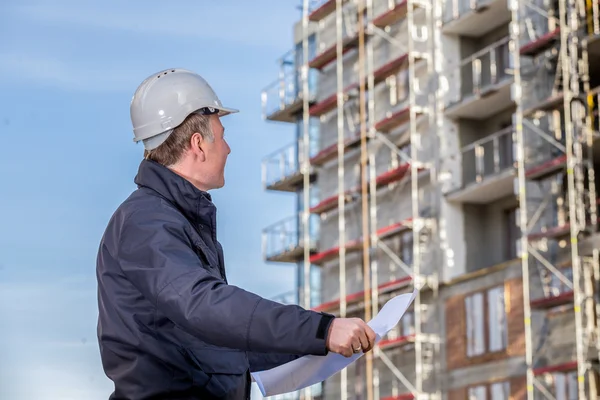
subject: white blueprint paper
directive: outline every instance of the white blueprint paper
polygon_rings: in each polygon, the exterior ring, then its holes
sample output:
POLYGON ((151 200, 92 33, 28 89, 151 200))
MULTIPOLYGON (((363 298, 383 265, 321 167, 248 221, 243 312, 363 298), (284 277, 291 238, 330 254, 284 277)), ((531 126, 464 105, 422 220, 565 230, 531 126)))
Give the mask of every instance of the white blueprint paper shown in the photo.
MULTIPOLYGON (((272 369, 252 373, 252 377, 257 384, 263 396, 269 396, 296 391, 323 381, 340 371, 361 357, 363 353, 355 354, 348 358, 336 353, 330 353, 326 356, 306 356, 295 360, 272 369)), ((380 341, 400 320, 416 296, 417 290, 412 293, 399 295, 389 300, 380 311, 368 324, 376 334, 376 342, 380 341)))

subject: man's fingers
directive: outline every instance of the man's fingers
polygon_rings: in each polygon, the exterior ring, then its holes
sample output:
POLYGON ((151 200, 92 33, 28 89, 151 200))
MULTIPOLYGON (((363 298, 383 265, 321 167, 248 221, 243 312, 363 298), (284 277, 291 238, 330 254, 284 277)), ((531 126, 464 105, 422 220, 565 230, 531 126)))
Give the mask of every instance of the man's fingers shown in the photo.
POLYGON ((362 330, 359 336, 360 344, 360 346, 363 352, 365 352, 369 350, 369 341, 365 330, 362 330))
MULTIPOLYGON (((343 356, 348 358, 352 356, 353 352, 354 351, 350 348, 346 348, 348 347, 344 348, 342 354, 343 356)), ((352 347, 352 344, 351 345, 352 347)))
POLYGON ((364 324, 364 330, 362 333, 361 340, 361 344, 362 348, 365 353, 369 351, 374 347, 375 341, 375 334, 373 330, 366 324, 364 324))
POLYGON ((366 332, 368 339, 370 349, 372 349, 374 346, 375 345, 376 335, 372 328, 367 325, 367 329, 366 332))

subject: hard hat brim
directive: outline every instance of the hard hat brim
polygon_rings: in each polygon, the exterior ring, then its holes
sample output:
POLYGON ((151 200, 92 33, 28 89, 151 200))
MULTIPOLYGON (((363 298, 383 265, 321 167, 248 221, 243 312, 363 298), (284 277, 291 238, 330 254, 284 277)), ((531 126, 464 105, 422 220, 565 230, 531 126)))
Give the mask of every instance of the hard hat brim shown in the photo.
POLYGON ((238 113, 239 111, 240 110, 236 109, 225 107, 214 107, 217 108, 219 111, 219 116, 223 116, 231 114, 238 113))

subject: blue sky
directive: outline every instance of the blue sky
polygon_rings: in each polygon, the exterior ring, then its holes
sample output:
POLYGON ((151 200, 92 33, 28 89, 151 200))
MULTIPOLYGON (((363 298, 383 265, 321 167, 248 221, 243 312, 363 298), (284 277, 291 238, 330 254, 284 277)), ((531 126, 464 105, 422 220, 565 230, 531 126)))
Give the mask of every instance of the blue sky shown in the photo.
POLYGON ((96 305, 95 259, 98 243, 112 211, 134 188, 133 180, 143 149, 133 143, 129 117, 129 103, 136 86, 147 76, 163 68, 182 67, 200 72, 212 85, 226 105, 242 111, 223 120, 232 151, 226 171, 226 187, 213 193, 219 212, 219 229, 231 282, 267 297, 293 289, 293 269, 285 265, 266 265, 261 258, 261 228, 292 214, 293 202, 291 196, 264 192, 261 185, 261 158, 292 141, 292 127, 262 121, 259 91, 278 76, 277 58, 292 47, 292 24, 299 16, 298 1, 281 0, 233 1, 131 1, 104 0, 98 2, 17 0, 0 4, 0 119, 2 195, 0 199, 0 360, 0 398, 19 400, 106 400, 112 388, 101 369, 95 334, 97 310, 96 305))

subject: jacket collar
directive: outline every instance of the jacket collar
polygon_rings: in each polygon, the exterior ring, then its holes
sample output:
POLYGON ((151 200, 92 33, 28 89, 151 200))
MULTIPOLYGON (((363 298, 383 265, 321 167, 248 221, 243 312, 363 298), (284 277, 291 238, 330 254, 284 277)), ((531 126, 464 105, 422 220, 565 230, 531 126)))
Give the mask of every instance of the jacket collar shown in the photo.
POLYGON ((209 193, 198 189, 187 180, 164 166, 151 160, 144 159, 140 164, 138 171, 134 181, 139 187, 145 187, 155 191, 178 208, 190 221, 200 224, 205 224, 212 226, 215 220, 216 214, 216 208, 209 193))

